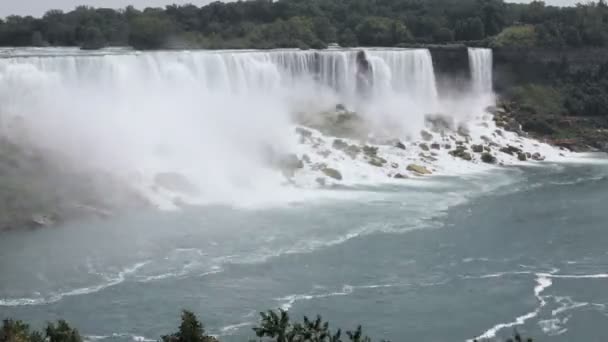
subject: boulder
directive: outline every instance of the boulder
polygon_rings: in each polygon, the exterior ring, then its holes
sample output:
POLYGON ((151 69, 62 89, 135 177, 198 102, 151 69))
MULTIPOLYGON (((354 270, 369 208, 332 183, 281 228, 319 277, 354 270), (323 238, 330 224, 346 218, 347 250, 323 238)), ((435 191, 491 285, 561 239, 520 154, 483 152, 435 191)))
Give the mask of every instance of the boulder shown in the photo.
POLYGON ((362 149, 364 154, 371 157, 374 156, 376 156, 378 151, 378 147, 376 147, 365 145, 362 149))
POLYGON ((335 139, 332 144, 332 147, 337 150, 345 151, 349 146, 347 143, 340 139, 335 139))
POLYGON ((420 149, 424 151, 430 151, 430 149, 428 145, 424 143, 420 143, 422 144, 419 144, 420 149))
POLYGON ((348 155, 353 159, 355 159, 357 156, 361 151, 361 150, 358 146, 354 145, 349 145, 347 149, 344 152, 348 155))
POLYGON ((394 175, 393 178, 398 179, 407 179, 408 177, 402 174, 398 173, 394 175))
POLYGON ((533 156, 531 158, 536 161, 541 161, 546 160, 544 159, 546 158, 539 153, 537 152, 531 155, 533 156))
POLYGON ((336 180, 342 180, 343 178, 341 173, 337 170, 332 168, 326 167, 321 170, 326 176, 327 176, 336 180))
POLYGON ((441 148, 440 144, 438 143, 434 143, 430 145, 430 147, 431 149, 440 150, 441 148))
POLYGON ((420 165, 414 164, 409 164, 407 168, 408 171, 414 172, 421 175, 427 175, 433 173, 425 167, 420 165))
POLYGON ((483 152, 485 153, 482 153, 481 158, 482 162, 490 164, 495 164, 497 160, 496 159, 493 155, 487 152, 483 152))
POLYGON ((386 160, 380 157, 376 156, 372 157, 370 157, 368 161, 369 163, 370 164, 377 167, 381 167, 388 162, 386 160))
POLYGON ((433 135, 425 130, 422 130, 420 133, 423 140, 428 141, 432 141, 433 139, 433 135))
POLYGON ((527 159, 527 157, 525 153, 520 152, 519 154, 518 152, 518 159, 521 161, 526 161, 527 159))
POLYGON ((312 132, 304 128, 298 127, 295 130, 297 134, 304 138, 308 138, 312 137, 312 132))
POLYGON ((400 141, 399 141, 395 142, 395 143, 394 147, 404 150, 406 150, 406 146, 400 141))
POLYGON ((503 147, 498 150, 501 152, 511 155, 517 155, 523 152, 522 151, 520 148, 515 147, 511 145, 507 145, 506 147, 503 147))
POLYGON ((471 161, 472 159, 472 157, 470 153, 465 150, 467 149, 463 146, 459 146, 454 150, 450 151, 449 154, 455 157, 457 157, 467 161, 471 161))
POLYGON ((482 153, 484 151, 484 147, 481 145, 472 145, 471 148, 473 152, 478 153, 482 153))

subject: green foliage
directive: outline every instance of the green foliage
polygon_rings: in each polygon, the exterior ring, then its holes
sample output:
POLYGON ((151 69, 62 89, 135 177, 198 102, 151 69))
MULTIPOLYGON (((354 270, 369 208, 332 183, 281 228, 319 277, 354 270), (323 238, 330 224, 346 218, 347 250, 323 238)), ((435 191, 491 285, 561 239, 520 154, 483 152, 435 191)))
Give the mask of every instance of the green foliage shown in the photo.
POLYGON ((511 89, 507 95, 511 100, 535 114, 547 115, 548 114, 561 114, 565 112, 563 97, 563 94, 557 89, 550 86, 535 84, 527 84, 522 86, 518 86, 511 89))
POLYGON ((144 14, 133 19, 130 23, 130 27, 129 44, 135 48, 140 49, 156 49, 165 48, 170 45, 170 37, 177 32, 173 23, 170 19, 159 14, 153 14, 144 14))
POLYGON ((456 25, 455 30, 456 39, 462 41, 471 41, 480 40, 485 37, 485 27, 483 21, 478 17, 472 17, 467 19, 459 20, 456 25))
POLYGON ((506 28, 493 40, 492 45, 494 47, 505 47, 526 48, 533 47, 537 45, 537 36, 536 31, 534 26, 530 25, 522 25, 518 26, 513 26, 506 28))
POLYGON ((346 46, 363 45, 383 45, 392 46, 407 42, 426 43, 444 43, 454 41, 479 41, 499 34, 507 26, 534 25, 538 36, 537 44, 551 47, 574 46, 608 46, 608 7, 600 1, 572 7, 552 7, 538 1, 527 4, 508 3, 501 0, 393 0, 372 1, 346 0, 253 0, 233 2, 214 2, 202 7, 191 5, 171 5, 164 8, 149 8, 142 11, 129 7, 122 10, 98 9, 82 6, 70 12, 50 10, 42 18, 11 16, 0 22, 0 46, 50 45, 55 46, 81 46, 85 48, 97 48, 105 46, 133 46, 140 49, 179 48, 186 46, 212 48, 322 47, 337 41, 346 46), (285 36, 279 34, 285 28, 285 36))
POLYGON ((184 310, 181 317, 181 321, 178 332, 171 335, 163 336, 161 338, 163 342, 213 342, 217 340, 213 337, 206 335, 203 325, 198 319, 195 314, 189 311, 184 310))
POLYGON ((46 329, 46 335, 49 342, 82 342, 82 339, 76 329, 71 328, 67 322, 63 320, 61 320, 56 323, 58 324, 49 323, 46 329))
MULTIPOLYGON (((278 312, 272 311, 265 312, 260 313, 261 320, 258 326, 253 328, 257 337, 266 341, 283 342, 343 342, 341 329, 332 332, 328 322, 324 322, 320 316, 311 321, 308 317, 303 317, 303 322, 292 323, 287 311, 279 310, 278 312)), ((361 325, 353 331, 347 331, 345 335, 349 338, 345 341, 358 342, 371 342, 371 339, 363 334, 361 325)))
MULTIPOLYGON (((304 317, 302 322, 292 323, 287 311, 281 310, 277 312, 271 311, 261 313, 261 321, 253 330, 260 341, 285 342, 372 342, 371 338, 365 335, 360 324, 354 331, 347 331, 344 338, 341 330, 332 331, 328 323, 318 316, 314 320, 304 317)), ((37 331, 31 332, 29 325, 22 322, 6 319, 0 329, 0 342, 82 342, 82 339, 76 330, 72 328, 64 321, 59 321, 57 325, 49 324, 46 330, 46 337, 37 331)), ((181 322, 178 332, 161 338, 162 342, 220 342, 214 337, 206 335, 202 324, 193 313, 183 310, 181 318, 181 322)), ((532 342, 532 339, 525 339, 515 330, 512 338, 508 338, 505 342, 532 342)))
POLYGON ((410 32, 404 24, 398 21, 383 17, 368 17, 356 27, 357 36, 360 44, 366 46, 392 46, 413 40, 410 32))
POLYGON ((68 323, 62 320, 56 323, 57 325, 49 323, 46 329, 45 336, 41 333, 37 331, 31 331, 29 325, 26 324, 20 321, 4 320, 1 328, 0 329, 0 342, 46 342, 82 342, 82 339, 77 330, 70 327, 68 323))

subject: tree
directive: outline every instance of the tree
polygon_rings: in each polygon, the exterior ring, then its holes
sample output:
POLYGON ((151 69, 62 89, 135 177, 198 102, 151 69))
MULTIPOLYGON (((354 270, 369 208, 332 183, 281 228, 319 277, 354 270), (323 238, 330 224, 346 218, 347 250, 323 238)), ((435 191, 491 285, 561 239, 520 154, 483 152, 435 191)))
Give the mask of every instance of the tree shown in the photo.
POLYGON ((402 22, 383 17, 367 17, 362 23, 357 26, 356 30, 359 43, 365 46, 391 46, 411 40, 412 36, 408 29, 402 22))
POLYGON ((194 313, 184 310, 181 316, 181 323, 178 332, 171 335, 162 336, 162 342, 217 342, 217 340, 213 337, 206 335, 203 325, 198 319, 194 313))
POLYGON ((483 21, 478 17, 472 17, 464 20, 460 20, 456 25, 455 31, 456 39, 462 41, 469 41, 480 40, 485 38, 485 30, 483 21))
POLYGON ((56 323, 58 324, 49 323, 46 329, 46 335, 49 342, 82 342, 82 339, 77 330, 70 327, 68 323, 63 320, 61 320, 56 323))
POLYGON ((96 27, 86 27, 84 34, 84 41, 81 47, 86 50, 91 50, 100 49, 106 46, 106 42, 105 38, 100 30, 96 27))
POLYGON ((140 49, 156 49, 166 47, 169 45, 169 38, 177 32, 172 22, 167 18, 159 15, 149 14, 144 14, 134 18, 131 22, 131 31, 129 37, 129 44, 135 48, 140 49))

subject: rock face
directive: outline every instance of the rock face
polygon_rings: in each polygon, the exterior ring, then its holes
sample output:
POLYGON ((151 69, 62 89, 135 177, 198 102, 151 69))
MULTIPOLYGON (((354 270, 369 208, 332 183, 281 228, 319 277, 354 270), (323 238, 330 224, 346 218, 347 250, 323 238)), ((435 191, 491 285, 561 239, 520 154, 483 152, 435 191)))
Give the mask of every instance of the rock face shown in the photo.
POLYGON ((341 173, 337 170, 332 168, 326 167, 321 170, 326 176, 327 176, 336 180, 337 180, 341 181, 343 178, 341 173))
POLYGON ((414 172, 421 175, 427 175, 433 173, 425 167, 420 165, 414 164, 409 164, 407 168, 408 171, 414 172))

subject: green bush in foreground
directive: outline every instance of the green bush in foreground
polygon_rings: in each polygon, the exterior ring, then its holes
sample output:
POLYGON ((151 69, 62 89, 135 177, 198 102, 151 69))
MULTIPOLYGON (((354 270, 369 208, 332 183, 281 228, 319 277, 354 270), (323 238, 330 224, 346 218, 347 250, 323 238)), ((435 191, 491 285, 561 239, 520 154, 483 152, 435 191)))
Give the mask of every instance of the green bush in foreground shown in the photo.
MULTIPOLYGON (((329 322, 325 322, 319 315, 314 321, 305 316, 302 322, 292 322, 286 310, 272 311, 262 312, 259 324, 253 328, 257 340, 253 339, 249 342, 261 341, 276 342, 369 342, 373 340, 365 335, 360 324, 354 331, 346 331, 343 336, 341 328, 334 331, 330 330, 329 322)), ((70 327, 66 321, 60 320, 57 324, 49 323, 44 334, 40 332, 31 330, 28 324, 18 321, 7 319, 0 328, 0 342, 83 342, 82 338, 77 330, 70 327)), ((204 326, 194 313, 184 310, 181 316, 181 323, 177 332, 161 337, 160 342, 219 342, 217 338, 206 334, 204 326)), ((532 339, 524 339, 516 330, 513 337, 505 342, 532 342, 532 339)))

